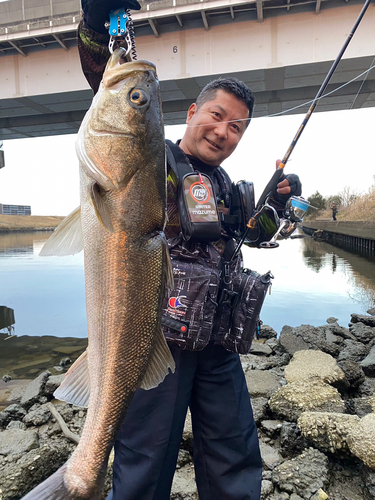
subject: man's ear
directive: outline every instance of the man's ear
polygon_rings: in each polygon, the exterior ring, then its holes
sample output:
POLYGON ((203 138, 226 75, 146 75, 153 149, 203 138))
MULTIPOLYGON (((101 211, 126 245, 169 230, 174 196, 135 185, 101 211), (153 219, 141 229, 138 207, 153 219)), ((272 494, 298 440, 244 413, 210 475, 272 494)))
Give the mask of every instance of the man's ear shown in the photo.
POLYGON ((189 123, 196 112, 197 111, 197 107, 196 103, 192 103, 194 104, 191 104, 188 110, 187 114, 186 123, 189 124, 189 123))

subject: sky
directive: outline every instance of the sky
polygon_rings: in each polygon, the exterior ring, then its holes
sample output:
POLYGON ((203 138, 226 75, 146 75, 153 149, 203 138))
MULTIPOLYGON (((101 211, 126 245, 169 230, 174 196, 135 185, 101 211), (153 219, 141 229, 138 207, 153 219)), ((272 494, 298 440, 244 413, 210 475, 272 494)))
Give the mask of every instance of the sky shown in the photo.
MULTIPOLYGON (((365 194, 375 183, 375 153, 374 149, 375 107, 366 109, 326 112, 314 112, 304 130, 285 168, 285 173, 299 174, 303 188, 302 195, 306 198, 318 191, 324 196, 335 195, 348 188, 352 194, 365 194)), ((67 215, 79 205, 79 168, 75 150, 76 135, 72 135, 19 139, 4 141, 5 167, 0 170, 0 203, 9 204, 31 205, 32 215, 67 215)), ((284 156, 303 120, 304 114, 254 118, 235 152, 223 164, 233 181, 246 180, 254 183, 257 200, 274 172, 276 160, 284 156)), ((165 133, 167 139, 176 140, 182 137, 186 125, 166 126, 165 133)))

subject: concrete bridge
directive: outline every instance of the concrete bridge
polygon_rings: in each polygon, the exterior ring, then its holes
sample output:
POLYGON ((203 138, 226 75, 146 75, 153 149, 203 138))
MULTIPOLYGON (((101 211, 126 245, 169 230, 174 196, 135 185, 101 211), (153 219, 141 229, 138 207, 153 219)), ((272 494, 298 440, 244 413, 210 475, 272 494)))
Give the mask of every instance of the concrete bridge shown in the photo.
MULTIPOLYGON (((305 113, 309 106, 295 108, 313 99, 348 35, 363 5, 363 1, 321 0, 159 0, 147 4, 147 0, 140 0, 142 11, 132 13, 136 37, 138 59, 147 59, 156 63, 161 84, 163 109, 166 124, 178 124, 184 122, 188 107, 206 83, 217 76, 232 75, 242 79, 255 92, 256 100, 255 116, 271 115, 294 108, 291 113, 305 113)), ((0 2, 0 139, 6 139, 75 133, 91 101, 92 94, 81 72, 76 41, 76 29, 79 18, 79 0, 9 0, 0 2)), ((370 68, 375 62, 375 5, 371 4, 364 17, 328 87, 327 93, 342 86, 370 68)), ((316 108, 320 111, 370 107, 375 105, 375 71, 371 71, 323 99, 316 108)))

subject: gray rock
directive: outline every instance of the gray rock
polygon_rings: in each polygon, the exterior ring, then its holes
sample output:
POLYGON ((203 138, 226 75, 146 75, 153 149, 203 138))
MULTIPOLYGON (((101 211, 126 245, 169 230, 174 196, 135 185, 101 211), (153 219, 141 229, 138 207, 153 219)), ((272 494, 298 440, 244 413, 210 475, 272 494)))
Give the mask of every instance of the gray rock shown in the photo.
POLYGON ((259 355, 268 356, 272 354, 272 350, 270 346, 265 343, 254 341, 252 344, 250 352, 252 354, 259 355))
POLYGON ((336 323, 338 322, 338 318, 332 317, 328 317, 330 318, 327 318, 326 322, 329 324, 336 323))
POLYGON ((6 429, 8 430, 17 429, 25 430, 27 429, 26 425, 22 422, 17 420, 13 420, 7 425, 6 429))
POLYGON ((39 402, 40 397, 44 395, 44 390, 47 380, 51 373, 47 371, 42 373, 27 386, 23 395, 21 399, 21 405, 27 408, 31 407, 34 403, 39 402))
POLYGON ((264 397, 268 398, 280 387, 280 383, 277 376, 272 373, 268 371, 258 370, 246 370, 245 376, 249 393, 251 397, 264 397))
POLYGON ((21 454, 27 452, 31 450, 39 447, 39 443, 38 432, 30 430, 25 431, 20 429, 12 429, 10 430, 6 430, 1 433, 0 450, 0 455, 21 454))
POLYGON ((375 379, 370 378, 366 377, 365 381, 360 385, 359 385, 357 394, 361 397, 374 395, 375 391, 375 379))
POLYGON ((346 379, 348 383, 348 388, 354 390, 365 381, 365 375, 362 368, 357 362, 349 360, 338 361, 338 366, 343 370, 346 379))
POLYGON ((173 481, 170 499, 173 500, 198 500, 198 496, 197 489, 195 481, 195 475, 193 466, 187 465, 175 471, 173 481))
POLYGON ((360 365, 366 375, 371 377, 375 376, 375 346, 373 346, 370 351, 368 355, 361 361, 360 365))
POLYGON ((251 401, 252 408, 255 422, 258 424, 260 421, 264 419, 267 413, 268 403, 268 398, 258 397, 256 398, 252 398, 251 401))
POLYGON ((261 325, 260 332, 260 338, 267 339, 275 338, 277 337, 277 333, 273 328, 268 325, 261 325))
POLYGON ((65 376, 65 374, 60 374, 62 375, 51 375, 46 382, 44 389, 44 393, 47 395, 51 395, 52 396, 55 390, 59 387, 65 376))
POLYGON ((336 360, 330 355, 321 351, 315 350, 305 350, 296 352, 289 364, 285 369, 285 376, 287 383, 310 379, 316 377, 318 377, 325 382, 329 384, 333 384, 341 382, 345 379, 345 374, 338 366, 336 360))
POLYGON ((304 411, 324 411, 341 413, 345 413, 345 404, 336 389, 325 383, 319 378, 312 379, 293 382, 281 388, 275 393, 271 397, 269 401, 269 407, 279 418, 283 418, 290 421, 296 421, 304 411))
POLYGON ((0 427, 6 427, 12 419, 13 420, 22 420, 26 414, 26 410, 21 406, 17 404, 13 404, 11 405, 10 405, 1 412, 0 413, 0 427))
POLYGON ((367 343, 374 339, 375 337, 375 328, 370 326, 367 326, 362 323, 358 322, 360 323, 354 323, 351 327, 350 325, 349 331, 355 336, 356 340, 357 340, 363 343, 367 343))
POLYGON ((375 399, 374 395, 369 397, 355 398, 352 399, 352 405, 354 412, 357 416, 361 418, 370 413, 374 412, 375 410, 375 399))
POLYGON ((375 316, 375 307, 371 307, 373 308, 368 309, 366 312, 370 315, 371 315, 375 316))
POLYGON ((367 355, 368 351, 365 345, 355 340, 345 339, 343 345, 343 347, 338 357, 338 361, 349 360, 359 362, 367 355))
POLYGON ((306 448, 308 447, 308 442, 299 429, 297 424, 288 422, 283 422, 282 427, 280 434, 280 443, 282 455, 286 457, 290 457, 300 453, 306 448))
POLYGON ((275 468, 275 467, 283 462, 283 459, 277 449, 261 441, 260 440, 259 446, 260 444, 260 450, 263 464, 266 469, 271 470, 275 468))
POLYGON ((273 482, 283 491, 292 494, 296 494, 307 500, 321 488, 324 489, 328 481, 328 460, 326 456, 317 450, 311 448, 295 458, 284 462, 273 470, 272 475, 273 482))
POLYGON ((278 434, 280 434, 282 427, 283 424, 281 420, 263 420, 260 426, 262 430, 265 434, 271 438, 275 438, 278 434))
POLYGON ((29 411, 27 415, 23 418, 24 423, 28 426, 34 425, 35 426, 40 426, 46 423, 52 416, 50 411, 46 405, 42 405, 32 411, 29 411))
POLYGON ((262 481, 261 492, 261 500, 263 500, 267 498, 273 491, 273 485, 272 481, 268 480, 264 480, 262 481))
POLYGON ((370 326, 375 327, 375 315, 368 316, 364 315, 355 314, 351 314, 351 321, 352 323, 356 323, 360 322, 366 325, 370 326))
MULTIPOLYGON (((71 452, 72 447, 67 445, 66 440, 61 441, 49 444, 22 455, 17 462, 10 462, 2 468, 0 468, 0 483, 2 491, 2 500, 15 500, 21 498, 38 484, 54 473, 69 457, 71 452)), ((30 433, 31 431, 25 431, 30 433)))
POLYGON ((293 331, 293 328, 288 326, 284 326, 281 332, 279 340, 281 346, 284 351, 290 355, 292 355, 296 352, 300 350, 304 350, 309 349, 310 345, 301 338, 295 335, 293 331))

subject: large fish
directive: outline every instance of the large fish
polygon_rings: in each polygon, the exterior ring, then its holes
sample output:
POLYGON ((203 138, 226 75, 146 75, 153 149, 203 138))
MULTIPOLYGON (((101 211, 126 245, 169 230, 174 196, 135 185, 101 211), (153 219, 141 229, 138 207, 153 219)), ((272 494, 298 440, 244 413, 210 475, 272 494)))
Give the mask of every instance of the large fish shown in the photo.
POLYGON ((157 386, 175 365, 160 328, 161 306, 165 286, 171 272, 168 251, 163 231, 166 218, 166 178, 164 133, 158 82, 154 65, 146 61, 126 62, 123 49, 117 49, 108 62, 100 88, 82 123, 77 140, 77 152, 80 162, 81 206, 66 218, 41 251, 43 255, 76 253, 83 246, 84 254, 86 301, 88 332, 88 348, 67 373, 62 385, 55 393, 56 398, 81 406, 88 405, 87 416, 79 443, 69 460, 49 478, 25 496, 24 500, 100 499, 110 452, 135 390, 139 387, 147 389, 157 386))

